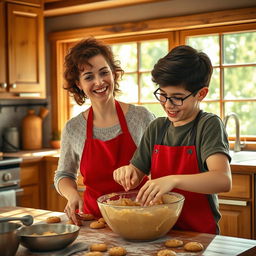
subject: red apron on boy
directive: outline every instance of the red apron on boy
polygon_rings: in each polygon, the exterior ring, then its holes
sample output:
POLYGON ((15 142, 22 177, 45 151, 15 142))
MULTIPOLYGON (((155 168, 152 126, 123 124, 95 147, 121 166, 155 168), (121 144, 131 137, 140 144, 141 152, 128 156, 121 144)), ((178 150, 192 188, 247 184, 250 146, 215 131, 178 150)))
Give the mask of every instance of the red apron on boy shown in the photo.
MULTIPOLYGON (((168 119, 163 127, 153 151, 152 157, 151 174, 151 178, 154 179, 169 175, 178 175, 195 174, 200 173, 197 157, 195 144, 196 130, 197 124, 201 114, 199 112, 192 129, 189 146, 171 146, 161 145, 165 133, 170 123, 168 119)), ((184 195, 185 199, 183 208, 180 216, 174 228, 182 230, 186 230, 216 234, 218 228, 215 221, 207 195, 175 189, 173 191, 184 195)))

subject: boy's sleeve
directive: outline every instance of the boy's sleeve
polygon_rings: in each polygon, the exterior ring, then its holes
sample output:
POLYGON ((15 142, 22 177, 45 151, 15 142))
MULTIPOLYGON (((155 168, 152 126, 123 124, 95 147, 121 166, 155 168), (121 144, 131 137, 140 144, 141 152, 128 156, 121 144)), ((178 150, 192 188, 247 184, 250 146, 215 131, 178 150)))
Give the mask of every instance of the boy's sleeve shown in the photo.
POLYGON ((229 155, 229 146, 228 137, 224 126, 222 121, 221 120, 218 116, 214 116, 214 117, 207 119, 203 125, 201 132, 200 146, 201 150, 200 149, 200 154, 204 168, 208 169, 206 163, 206 159, 210 156, 217 153, 222 153, 228 156, 230 162, 232 160, 231 159, 229 155))
POLYGON ((139 145, 133 156, 133 157, 130 162, 132 164, 147 175, 150 173, 151 163, 151 158, 154 145, 154 139, 153 141, 154 135, 154 121, 152 121, 147 128, 143 135, 139 145))

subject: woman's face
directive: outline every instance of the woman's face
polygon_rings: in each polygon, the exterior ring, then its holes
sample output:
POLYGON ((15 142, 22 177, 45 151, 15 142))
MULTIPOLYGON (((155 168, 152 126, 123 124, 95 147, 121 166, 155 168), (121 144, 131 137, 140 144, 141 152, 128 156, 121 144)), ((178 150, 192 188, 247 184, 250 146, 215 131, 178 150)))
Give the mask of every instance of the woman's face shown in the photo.
POLYGON ((200 109, 199 103, 206 95, 209 89, 205 87, 201 89, 197 92, 195 96, 181 86, 168 86, 166 87, 161 87, 159 91, 163 95, 169 97, 173 97, 179 101, 180 101, 182 105, 181 106, 177 106, 173 104, 168 100, 164 103, 160 102, 169 119, 173 124, 175 126, 181 126, 186 124, 190 122, 195 118, 197 114, 200 109), (189 96, 183 101, 181 100, 187 96, 189 96))
POLYGON ((79 82, 77 85, 79 89, 83 90, 85 94, 91 101, 91 102, 96 101, 104 101, 114 97, 113 95, 114 87, 114 78, 113 73, 109 65, 103 56, 99 54, 89 59, 88 62, 92 65, 85 65, 83 71, 80 73, 79 82))

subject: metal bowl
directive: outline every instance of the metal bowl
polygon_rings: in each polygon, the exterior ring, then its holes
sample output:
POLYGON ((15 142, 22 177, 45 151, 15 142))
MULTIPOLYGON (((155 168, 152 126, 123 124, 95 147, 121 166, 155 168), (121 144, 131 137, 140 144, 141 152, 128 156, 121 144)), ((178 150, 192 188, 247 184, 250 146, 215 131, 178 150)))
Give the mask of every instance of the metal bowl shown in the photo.
POLYGON ((32 251, 44 252, 47 251, 59 250, 64 248, 73 242, 77 237, 79 233, 80 227, 75 225, 67 224, 36 224, 31 226, 21 228, 18 233, 20 237, 20 243, 25 247, 32 251), (43 235, 44 232, 53 232, 58 234, 56 235, 43 235))
POLYGON ((17 235, 18 229, 19 228, 21 227, 21 224, 4 222, 5 223, 0 223, 0 252, 1 256, 13 256, 15 255, 18 248, 20 242, 19 240, 19 236, 17 235))

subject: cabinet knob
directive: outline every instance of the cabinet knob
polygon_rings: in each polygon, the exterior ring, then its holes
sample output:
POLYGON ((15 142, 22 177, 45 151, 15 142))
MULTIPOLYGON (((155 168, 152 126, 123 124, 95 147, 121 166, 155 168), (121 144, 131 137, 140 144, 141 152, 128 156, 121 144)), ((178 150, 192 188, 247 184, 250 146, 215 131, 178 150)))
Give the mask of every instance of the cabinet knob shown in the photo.
POLYGON ((7 88, 7 83, 2 83, 1 82, 0 87, 4 89, 7 88))
POLYGON ((16 83, 12 83, 14 84, 11 84, 11 88, 15 89, 17 87, 16 83))

